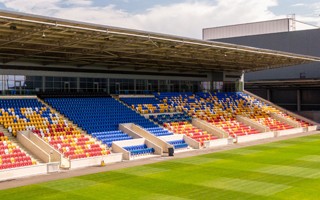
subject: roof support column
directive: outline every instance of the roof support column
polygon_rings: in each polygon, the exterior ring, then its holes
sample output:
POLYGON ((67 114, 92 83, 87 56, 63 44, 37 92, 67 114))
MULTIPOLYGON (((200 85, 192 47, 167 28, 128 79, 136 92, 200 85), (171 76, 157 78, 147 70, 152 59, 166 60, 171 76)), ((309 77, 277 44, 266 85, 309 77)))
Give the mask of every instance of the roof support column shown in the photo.
POLYGON ((110 94, 110 78, 107 78, 107 93, 110 94))
POLYGON ((300 112, 301 110, 301 90, 299 89, 297 89, 297 111, 300 112))
POLYGON ((243 92, 244 90, 244 74, 242 71, 242 74, 241 74, 239 79, 237 79, 233 82, 235 82, 235 88, 236 92, 243 92))
POLYGON ((45 92, 46 86, 46 77, 44 76, 42 76, 42 91, 45 92))
POLYGON ((76 89, 78 93, 80 90, 80 78, 78 77, 76 78, 77 82, 77 87, 76 85, 77 89, 76 89))
POLYGON ((267 100, 270 101, 271 101, 271 92, 270 88, 268 88, 266 89, 267 95, 267 100))
POLYGON ((243 92, 244 90, 244 71, 242 71, 242 74, 240 79, 239 80, 239 92, 243 92))
POLYGON ((214 85, 215 82, 223 82, 224 80, 224 73, 222 72, 213 72, 209 75, 210 79, 210 86, 209 90, 212 91, 216 89, 214 85))

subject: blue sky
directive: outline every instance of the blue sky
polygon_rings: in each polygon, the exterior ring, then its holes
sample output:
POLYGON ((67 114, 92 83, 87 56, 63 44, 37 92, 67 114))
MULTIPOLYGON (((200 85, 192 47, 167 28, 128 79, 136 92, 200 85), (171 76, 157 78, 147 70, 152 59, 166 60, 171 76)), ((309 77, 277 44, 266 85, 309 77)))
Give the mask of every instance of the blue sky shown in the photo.
POLYGON ((116 8, 125 10, 125 11, 133 13, 139 13, 143 12, 149 8, 150 8, 156 5, 166 5, 174 3, 176 3, 187 2, 184 0, 106 0, 108 1, 102 0, 95 0, 93 5, 102 6, 107 4, 111 4, 116 5, 116 8))
POLYGON ((290 14, 295 13, 297 20, 320 26, 320 0, 219 0, 0 0, 0 9, 16 11, 81 21, 103 24, 107 25, 151 31, 197 38, 201 38, 201 32, 202 28, 250 22, 283 18, 290 14))
POLYGON ((271 8, 272 11, 277 14, 288 14, 293 13, 301 15, 319 15, 320 13, 315 13, 316 11, 310 6, 308 7, 307 5, 313 5, 311 4, 319 3, 319 0, 279 0, 278 2, 278 6, 271 8))

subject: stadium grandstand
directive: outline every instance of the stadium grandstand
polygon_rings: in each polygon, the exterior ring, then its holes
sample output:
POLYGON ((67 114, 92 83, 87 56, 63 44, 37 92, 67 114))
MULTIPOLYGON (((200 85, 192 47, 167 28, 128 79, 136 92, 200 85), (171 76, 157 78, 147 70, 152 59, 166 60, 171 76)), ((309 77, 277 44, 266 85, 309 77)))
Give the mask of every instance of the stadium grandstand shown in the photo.
POLYGON ((316 131, 318 123, 288 111, 264 99, 244 90, 244 73, 248 72, 316 62, 320 61, 319 57, 310 56, 231 44, 186 38, 175 36, 72 21, 14 12, 0 11, 0 141, 0 180, 5 180, 77 168, 103 165, 116 162, 171 156, 183 152, 188 152, 271 138, 316 131))

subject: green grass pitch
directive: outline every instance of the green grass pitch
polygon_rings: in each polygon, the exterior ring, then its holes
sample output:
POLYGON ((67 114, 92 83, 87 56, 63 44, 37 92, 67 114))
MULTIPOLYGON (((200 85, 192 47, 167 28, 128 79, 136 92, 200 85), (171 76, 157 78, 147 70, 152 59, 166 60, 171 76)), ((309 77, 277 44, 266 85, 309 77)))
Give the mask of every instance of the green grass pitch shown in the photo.
POLYGON ((163 162, 102 173, 94 174, 21 187, 0 191, 0 198, 8 200, 43 199, 61 200, 69 199, 82 200, 101 199, 117 199, 121 200, 128 199, 138 200, 143 199, 175 200, 192 199, 211 199, 215 200, 222 199, 256 199, 260 200, 267 199, 320 199, 320 135, 309 136, 244 148, 180 159, 175 159, 163 162))

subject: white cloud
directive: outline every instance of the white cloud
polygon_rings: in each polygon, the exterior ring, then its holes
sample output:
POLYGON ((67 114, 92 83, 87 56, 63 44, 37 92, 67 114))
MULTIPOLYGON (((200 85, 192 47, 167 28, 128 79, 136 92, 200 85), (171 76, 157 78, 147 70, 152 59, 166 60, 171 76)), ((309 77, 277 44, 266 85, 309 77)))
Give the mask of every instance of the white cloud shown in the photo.
POLYGON ((89 6, 93 4, 92 0, 67 0, 63 3, 66 5, 77 6, 89 6))
POLYGON ((318 1, 317 3, 307 4, 306 5, 306 6, 309 10, 307 15, 298 15, 297 18, 300 21, 306 22, 317 26, 319 27, 320 25, 320 4, 318 1))
POLYGON ((290 6, 293 7, 303 7, 307 5, 303 3, 297 3, 290 6))
POLYGON ((317 14, 318 17, 320 14, 320 3, 315 3, 310 6, 313 8, 314 8, 314 13, 317 14))
POLYGON ((48 16, 53 15, 57 12, 56 11, 60 9, 58 5, 59 2, 60 4, 60 0, 27 0, 29 1, 21 0, 0 0, 0 3, 2 3, 6 6, 5 7, 15 10, 15 11, 32 13, 37 14, 43 14, 48 16))
POLYGON ((202 28, 230 24, 270 19, 277 17, 267 10, 267 7, 275 5, 275 1, 271 0, 267 0, 263 2, 258 2, 255 0, 221 0, 216 4, 210 3, 209 1, 205 2, 194 2, 174 4, 167 6, 157 6, 149 9, 146 13, 134 16, 135 20, 140 23, 140 27, 157 32, 163 32, 180 35, 201 38, 201 32, 202 28))
POLYGON ((278 0, 266 0, 262 1, 252 0, 219 0, 215 1, 205 0, 188 0, 183 3, 174 3, 164 6, 154 6, 143 12, 137 14, 133 14, 117 8, 113 5, 109 5, 98 7, 93 5, 92 0, 28 0, 28 3, 24 0, 0 0, 7 8, 18 11, 56 17, 82 21, 121 27, 138 29, 197 38, 201 38, 201 34, 202 28, 241 23, 273 19, 286 16, 278 16, 271 12, 270 8, 277 5, 278 0), (64 6, 68 3, 68 7, 64 6))

